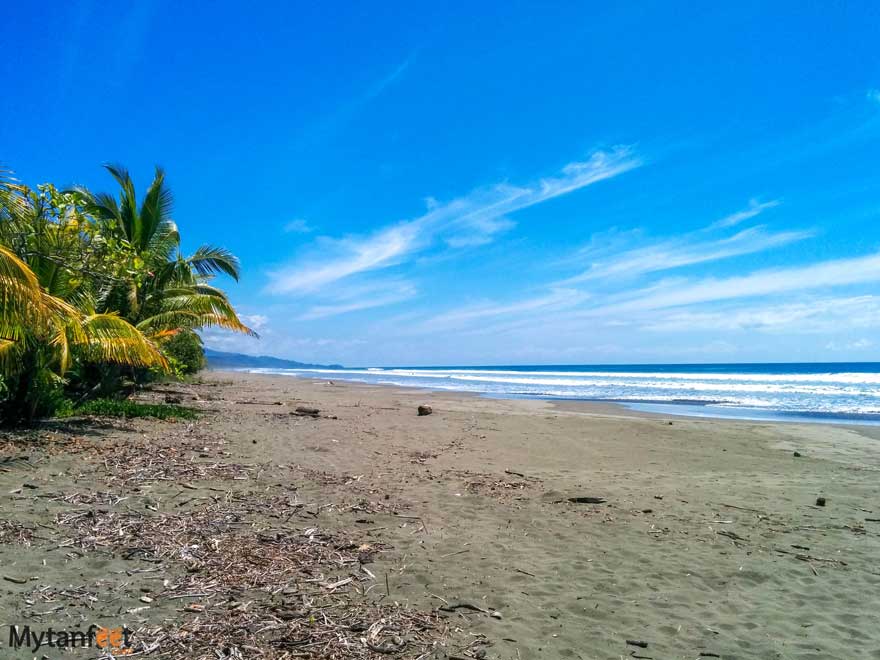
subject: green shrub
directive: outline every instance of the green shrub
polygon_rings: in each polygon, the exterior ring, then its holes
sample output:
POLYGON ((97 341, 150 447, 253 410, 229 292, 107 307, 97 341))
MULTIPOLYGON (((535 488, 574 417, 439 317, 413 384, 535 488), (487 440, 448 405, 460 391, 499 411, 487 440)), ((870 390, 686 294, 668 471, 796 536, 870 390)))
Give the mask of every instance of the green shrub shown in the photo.
POLYGON ((66 416, 83 415, 130 418, 148 417, 162 419, 185 419, 189 420, 197 418, 197 412, 191 408, 162 404, 149 404, 126 400, 102 399, 96 399, 71 409, 66 416))
POLYGON ((162 351, 169 360, 172 371, 176 374, 191 375, 205 367, 205 356, 202 341, 198 334, 192 331, 187 330, 176 333, 162 343, 162 351))

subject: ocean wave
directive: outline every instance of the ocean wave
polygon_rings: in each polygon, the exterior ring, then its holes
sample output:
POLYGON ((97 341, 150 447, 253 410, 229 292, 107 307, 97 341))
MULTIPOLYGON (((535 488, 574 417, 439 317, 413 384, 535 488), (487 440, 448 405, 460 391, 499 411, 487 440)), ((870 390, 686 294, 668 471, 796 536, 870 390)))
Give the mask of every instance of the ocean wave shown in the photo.
POLYGON ((771 411, 861 415, 880 414, 880 373, 833 372, 823 373, 690 373, 678 370, 664 372, 626 371, 604 371, 587 369, 557 370, 451 368, 432 369, 371 368, 367 369, 342 369, 260 370, 261 372, 320 377, 449 391, 460 391, 495 396, 517 396, 608 401, 694 404, 711 408, 745 408, 771 411))
POLYGON ((880 373, 838 372, 816 373, 731 373, 611 371, 549 371, 478 369, 404 369, 382 368, 354 369, 315 369, 294 370, 297 371, 317 373, 386 375, 441 379, 460 376, 464 377, 477 376, 512 376, 582 378, 616 378, 623 377, 648 380, 662 379, 741 382, 745 381, 766 382, 795 382, 840 383, 862 385, 875 384, 880 386, 880 373))

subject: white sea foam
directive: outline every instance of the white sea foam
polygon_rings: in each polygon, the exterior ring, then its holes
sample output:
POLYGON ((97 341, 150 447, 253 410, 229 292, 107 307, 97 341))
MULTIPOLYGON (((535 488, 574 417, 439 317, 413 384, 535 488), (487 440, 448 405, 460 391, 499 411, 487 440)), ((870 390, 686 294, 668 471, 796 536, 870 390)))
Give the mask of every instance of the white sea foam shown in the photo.
POLYGON ((409 368, 262 370, 271 372, 314 377, 328 377, 377 383, 482 393, 499 396, 530 396, 602 400, 670 402, 682 401, 697 402, 710 406, 754 408, 774 411, 828 413, 855 415, 880 413, 880 371, 867 373, 849 372, 798 373, 795 366, 791 373, 691 372, 679 370, 651 372, 635 369, 631 371, 608 371, 585 368, 567 371, 490 368, 427 369, 409 368))

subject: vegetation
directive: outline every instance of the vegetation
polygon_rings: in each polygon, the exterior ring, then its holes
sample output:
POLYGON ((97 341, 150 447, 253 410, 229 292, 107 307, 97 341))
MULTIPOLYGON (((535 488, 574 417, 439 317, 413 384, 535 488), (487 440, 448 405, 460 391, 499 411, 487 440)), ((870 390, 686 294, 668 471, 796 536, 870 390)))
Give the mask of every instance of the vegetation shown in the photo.
POLYGON ((162 349, 169 362, 170 369, 178 376, 186 376, 194 374, 204 368, 206 361, 202 340, 197 333, 189 330, 185 330, 177 333, 163 342, 162 349))
POLYGON ((129 418, 148 417, 162 419, 184 419, 188 420, 196 418, 197 412, 191 408, 174 405, 141 403, 128 400, 104 399, 95 399, 77 407, 61 411, 64 416, 92 415, 96 416, 129 418))
POLYGON ((240 320, 224 292, 210 283, 219 273, 238 279, 240 266, 233 254, 219 247, 203 246, 190 256, 181 255, 179 230, 171 217, 172 198, 160 168, 139 204, 131 176, 120 166, 106 166, 120 190, 117 197, 80 188, 62 191, 47 183, 34 190, 14 181, 9 171, 0 170, 0 423, 20 423, 57 412, 67 398, 80 404, 95 397, 121 397, 134 385, 160 374, 191 373, 201 367, 203 356, 197 330, 211 326, 253 334, 240 320))

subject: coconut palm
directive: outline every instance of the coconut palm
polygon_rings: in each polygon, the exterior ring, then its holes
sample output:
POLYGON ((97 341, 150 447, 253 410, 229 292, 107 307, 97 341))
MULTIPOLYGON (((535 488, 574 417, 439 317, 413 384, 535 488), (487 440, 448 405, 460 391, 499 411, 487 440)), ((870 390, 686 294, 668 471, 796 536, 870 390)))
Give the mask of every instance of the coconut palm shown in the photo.
MULTIPOLYGON (((101 278, 89 276, 88 257, 83 257, 83 252, 107 247, 99 240, 96 246, 89 238, 94 236, 82 222, 75 207, 58 206, 58 193, 49 186, 35 192, 10 180, 9 172, 0 172, 0 252, 0 375, 7 391, 0 415, 7 420, 29 419, 46 408, 47 398, 57 393, 69 369, 75 364, 100 362, 130 366, 167 368, 167 362, 156 345, 134 326, 114 313, 98 312, 95 307, 94 286, 102 280, 112 281, 112 272, 104 267, 101 278)), ((100 264, 106 266, 109 260, 101 259, 100 264)))
POLYGON ((182 255, 179 248, 180 238, 177 226, 171 218, 173 198, 166 184, 163 170, 157 166, 153 180, 139 205, 134 184, 128 171, 119 165, 105 165, 107 170, 119 185, 119 200, 107 193, 93 194, 84 188, 77 191, 85 198, 87 210, 97 218, 104 233, 124 239, 134 252, 139 273, 122 286, 116 286, 105 292, 101 300, 106 308, 121 310, 123 315, 144 332, 157 338, 182 330, 192 330, 214 326, 254 335, 253 331, 242 323, 224 292, 208 283, 216 274, 225 274, 238 281, 240 270, 238 260, 230 251, 218 247, 202 246, 189 256, 182 255))
POLYGON ((136 328, 115 314, 97 313, 92 309, 83 309, 47 293, 32 270, 7 248, 0 246, 0 363, 0 372, 8 390, 2 417, 8 421, 30 420, 34 417, 63 383, 65 375, 75 361, 109 363, 137 367, 167 369, 167 362, 157 347, 136 328))

